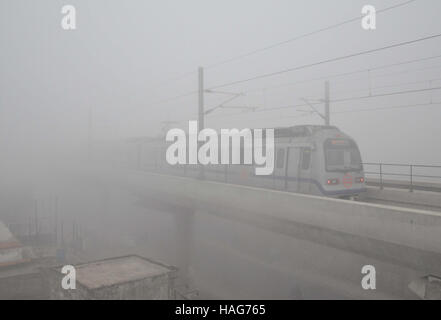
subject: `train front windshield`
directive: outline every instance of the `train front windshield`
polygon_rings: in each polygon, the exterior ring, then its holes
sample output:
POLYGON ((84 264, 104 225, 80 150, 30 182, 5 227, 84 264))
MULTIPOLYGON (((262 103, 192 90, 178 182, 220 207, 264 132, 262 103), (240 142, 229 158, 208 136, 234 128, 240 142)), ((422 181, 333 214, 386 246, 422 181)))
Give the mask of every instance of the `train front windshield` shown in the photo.
POLYGON ((346 139, 330 139, 325 142, 324 149, 325 155, 326 171, 345 171, 343 172, 352 171, 362 171, 362 163, 360 153, 358 148, 354 141, 346 139))

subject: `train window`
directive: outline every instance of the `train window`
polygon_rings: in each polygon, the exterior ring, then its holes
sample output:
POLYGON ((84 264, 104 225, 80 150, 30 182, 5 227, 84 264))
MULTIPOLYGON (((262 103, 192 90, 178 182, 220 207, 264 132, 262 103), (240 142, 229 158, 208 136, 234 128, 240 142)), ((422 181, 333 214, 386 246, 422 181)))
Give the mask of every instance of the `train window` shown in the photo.
POLYGON ((311 150, 309 149, 303 149, 302 156, 302 165, 301 163, 302 170, 308 170, 310 168, 311 158, 311 150))
POLYGON ((357 171, 362 170, 361 158, 360 153, 357 146, 354 141, 348 140, 329 140, 325 142, 325 151, 326 171, 357 171))
POLYGON ((276 168, 280 169, 284 167, 285 155, 285 149, 281 148, 277 150, 276 163, 276 168))

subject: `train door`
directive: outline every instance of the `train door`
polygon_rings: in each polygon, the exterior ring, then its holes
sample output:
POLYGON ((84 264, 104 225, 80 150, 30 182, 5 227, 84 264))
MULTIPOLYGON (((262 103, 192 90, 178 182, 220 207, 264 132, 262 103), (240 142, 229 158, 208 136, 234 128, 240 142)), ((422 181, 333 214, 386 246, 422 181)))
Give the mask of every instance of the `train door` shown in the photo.
POLYGON ((312 188, 311 171, 311 161, 312 155, 311 148, 301 148, 300 151, 299 175, 299 181, 301 182, 299 185, 299 192, 304 193, 311 193, 312 188))
POLYGON ((300 148, 292 147, 290 147, 289 150, 288 162, 287 166, 287 172, 288 190, 295 192, 299 192, 300 181, 299 180, 299 166, 300 152, 300 148))
POLYGON ((276 148, 276 158, 274 171, 273 175, 274 179, 274 188, 280 190, 285 189, 286 157, 286 153, 287 149, 284 147, 279 147, 281 148, 276 148))

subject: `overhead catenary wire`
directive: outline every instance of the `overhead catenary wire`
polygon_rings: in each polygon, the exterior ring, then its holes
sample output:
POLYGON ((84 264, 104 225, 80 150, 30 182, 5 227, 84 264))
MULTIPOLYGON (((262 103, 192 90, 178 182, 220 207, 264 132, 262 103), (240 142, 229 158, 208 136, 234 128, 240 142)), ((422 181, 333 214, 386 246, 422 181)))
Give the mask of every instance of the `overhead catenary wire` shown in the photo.
POLYGON ((332 103, 349 101, 366 99, 379 97, 383 97, 397 95, 406 94, 417 93, 433 91, 437 90, 441 90, 441 87, 434 87, 430 88, 416 89, 411 90, 407 90, 377 94, 368 95, 355 97, 344 98, 336 99, 331 100, 332 103))
MULTIPOLYGON (((347 76, 364 72, 384 69, 391 67, 403 65, 412 63, 417 62, 426 61, 438 58, 441 58, 441 54, 433 56, 396 63, 374 67, 367 69, 361 69, 353 71, 348 72, 329 75, 300 81, 288 84, 285 84, 278 86, 269 87, 258 89, 246 91, 242 91, 242 93, 248 93, 257 92, 263 90, 269 90, 282 87, 283 86, 291 86, 299 84, 334 78, 347 76)), ((177 100, 194 95, 198 94, 198 91, 190 91, 171 97, 162 99, 148 103, 151 105, 157 105, 177 100)), ((398 74, 399 73, 394 73, 390 74, 384 75, 379 75, 380 77, 398 74)), ((433 67, 426 67, 416 70, 425 70, 433 67)), ((215 88, 211 88, 206 90, 207 91, 213 90, 215 88)), ((400 73, 404 71, 398 72, 400 73)))
MULTIPOLYGON (((321 61, 313 63, 295 67, 274 72, 260 75, 250 78, 226 83, 208 88, 207 90, 212 90, 250 81, 273 76, 284 73, 307 68, 323 64, 346 59, 362 55, 394 48, 437 38, 441 36, 441 34, 437 34, 425 37, 378 48, 354 53, 347 55, 321 61)), ((367 68, 360 70, 332 75, 335 77, 340 77, 352 74, 376 70, 384 68, 402 65, 410 63, 433 59, 441 57, 441 55, 440 55, 390 64, 371 68, 367 68)), ((392 93, 387 93, 379 95, 373 95, 371 94, 367 96, 335 99, 330 102, 340 102, 358 99, 363 99, 383 96, 433 90, 437 90, 439 88, 429 88, 431 89, 414 90, 392 93)), ((161 103, 171 101, 195 94, 198 92, 193 91, 173 97, 161 100, 155 103, 161 103)), ((253 112, 264 112, 294 107, 292 106, 285 106, 281 107, 253 110, 253 112)), ((413 0, 378 11, 379 12, 386 11, 396 7, 399 7, 417 1, 413 0)), ((311 81, 330 78, 330 76, 311 79, 309 80, 311 81)), ((250 91, 242 91, 245 93, 252 92, 250 91)), ((306 105, 295 105, 298 107, 306 105)), ((308 80, 300 81, 301 82, 305 82, 308 80)), ((265 47, 266 49, 270 49, 269 47, 265 47)), ((209 65, 207 68, 213 67, 209 65)), ((358 20, 361 17, 357 17, 358 20)), ((323 31, 328 28, 324 28, 323 31)), ((243 112, 237 114, 243 114, 243 112)))
MULTIPOLYGON (((359 21, 362 15, 356 15, 358 16, 336 23, 329 26, 320 28, 294 37, 271 44, 261 48, 256 49, 246 53, 242 54, 220 61, 207 65, 204 69, 209 69, 213 68, 257 54, 281 46, 321 33, 327 31, 338 28, 347 24, 359 21)), ((192 71, 184 72, 176 76, 160 82, 152 86, 154 88, 176 81, 184 79, 190 76, 197 75, 197 70, 192 71)), ((419 0, 409 0, 404 2, 381 9, 375 13, 380 14, 402 7, 406 6, 419 0)))
POLYGON ((437 105, 441 105, 441 102, 428 102, 426 103, 421 103, 411 104, 399 105, 382 107, 364 108, 360 109, 342 110, 334 112, 332 113, 335 114, 356 113, 361 112, 377 111, 381 110, 400 109, 418 107, 430 106, 437 105))
MULTIPOLYGON (((441 81, 441 78, 434 78, 430 79, 417 81, 407 82, 391 84, 378 86, 373 86, 368 89, 370 90, 382 89, 389 88, 398 87, 410 85, 424 84, 436 82, 441 81)), ((341 93, 345 94, 357 92, 362 92, 366 91, 366 87, 365 89, 356 90, 348 91, 335 91, 334 89, 333 93, 341 94, 341 93)))
MULTIPOLYGON (((336 78, 343 77, 366 72, 380 70, 384 69, 408 64, 436 59, 441 58, 441 54, 432 56, 395 63, 377 66, 369 68, 360 69, 348 72, 340 73, 297 81, 292 83, 284 84, 262 88, 242 91, 243 94, 257 92, 264 90, 270 90, 285 87, 294 86, 300 84, 323 80, 336 78)), ((194 95, 198 93, 197 91, 191 91, 171 97, 162 99, 148 103, 151 105, 157 105, 177 100, 194 95)), ((374 78, 378 77, 382 77, 394 75, 409 72, 406 70, 402 71, 388 74, 375 76, 374 78)), ((425 67, 409 71, 419 71, 424 70, 431 69, 434 67, 425 67)), ((207 89, 206 91, 213 90, 211 89, 207 89)))
MULTIPOLYGON (((309 32, 296 36, 292 38, 262 47, 246 53, 229 58, 206 66, 206 69, 210 69, 235 61, 278 47, 311 36, 327 31, 352 23, 357 22, 362 18, 361 14, 355 17, 348 19, 338 23, 309 32)), ((409 0, 389 7, 378 10, 376 13, 379 14, 395 9, 405 6, 417 1, 418 0, 409 0)))
MULTIPOLYGON (((418 89, 414 90, 398 91, 379 94, 354 97, 335 99, 331 100, 332 103, 344 102, 358 100, 375 98, 389 96, 409 94, 415 93, 428 92, 437 90, 441 90, 441 87, 431 87, 433 88, 418 89)), ((295 110, 302 107, 307 107, 311 105, 315 106, 323 104, 323 102, 314 102, 312 103, 301 103, 292 105, 288 105, 270 108, 262 109, 247 112, 245 113, 255 113, 270 112, 278 110, 290 109, 295 110)), ((242 115, 246 112, 241 112, 239 113, 235 113, 220 115, 215 115, 211 117, 226 117, 240 115, 242 115)))
MULTIPOLYGON (((343 110, 332 112, 332 115, 337 115, 351 113, 365 112, 380 111, 396 109, 403 109, 419 107, 425 107, 432 106, 441 105, 441 102, 428 102, 426 103, 416 103, 400 105, 387 106, 379 107, 367 108, 357 109, 343 110)), ((315 114, 315 112, 311 111, 307 112, 297 115, 291 116, 284 115, 283 118, 287 118, 291 119, 298 118, 302 118, 311 116, 315 114)), ((215 115, 211 117, 219 118, 235 116, 243 116, 248 113, 243 112, 235 113, 215 115)), ((178 122, 184 122, 188 121, 188 119, 185 119, 178 122)))
MULTIPOLYGON (((358 109, 344 110, 332 112, 332 115, 337 115, 351 113, 365 112, 380 111, 395 109, 404 109, 418 107, 425 107, 430 106, 441 105, 441 102, 429 102, 425 103, 420 103, 400 105, 389 106, 369 108, 358 109)), ((302 118, 314 115, 316 112, 310 111, 311 112, 306 112, 299 115, 292 116, 288 116, 284 115, 283 118, 291 118, 289 119, 298 118, 302 118)), ((243 111, 242 113, 234 113, 223 115, 217 115, 217 117, 222 117, 237 116, 244 115, 243 111)))
MULTIPOLYGON (((383 65, 360 69, 355 70, 347 72, 330 74, 330 75, 323 76, 301 80, 294 82, 281 84, 273 86, 259 88, 243 91, 245 93, 252 93, 276 89, 285 87, 289 87, 301 84, 319 81, 323 80, 339 78, 353 75, 370 71, 375 71, 394 67, 408 64, 436 59, 441 58, 441 55, 436 55, 423 58, 408 60, 402 62, 383 65)), ((400 74, 408 70, 404 71, 382 75, 378 75, 373 78, 384 77, 392 75, 400 74)), ((416 69, 412 71, 426 70, 430 67, 426 67, 424 68, 416 69)))
POLYGON ((222 88, 243 83, 255 80, 271 77, 282 74, 286 73, 305 69, 329 63, 336 62, 364 55, 387 50, 400 47, 417 43, 434 39, 441 37, 441 33, 440 33, 408 41, 393 44, 373 49, 366 50, 353 53, 341 56, 323 60, 312 63, 306 64, 277 71, 258 75, 248 78, 240 80, 233 81, 213 86, 208 89, 212 90, 222 88))

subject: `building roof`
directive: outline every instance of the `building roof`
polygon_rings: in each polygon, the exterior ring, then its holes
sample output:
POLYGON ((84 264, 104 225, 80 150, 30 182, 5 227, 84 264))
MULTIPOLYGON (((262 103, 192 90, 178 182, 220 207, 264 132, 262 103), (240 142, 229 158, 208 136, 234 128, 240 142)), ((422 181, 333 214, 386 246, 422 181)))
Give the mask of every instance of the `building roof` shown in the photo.
POLYGON ((22 244, 17 240, 6 226, 1 220, 0 223, 0 250, 3 249, 10 249, 22 247, 22 244))
POLYGON ((2 221, 0 221, 0 243, 14 241, 16 240, 10 231, 2 221))
POLYGON ((0 267, 4 267, 18 264, 30 261, 29 259, 25 259, 23 255, 23 247, 21 243, 17 240, 6 226, 1 220, 0 223, 0 267))
POLYGON ((135 255, 126 256, 108 259, 77 265, 75 265, 76 277, 76 281, 89 289, 94 289, 121 284, 128 282, 164 275, 176 270, 175 268, 135 255))

